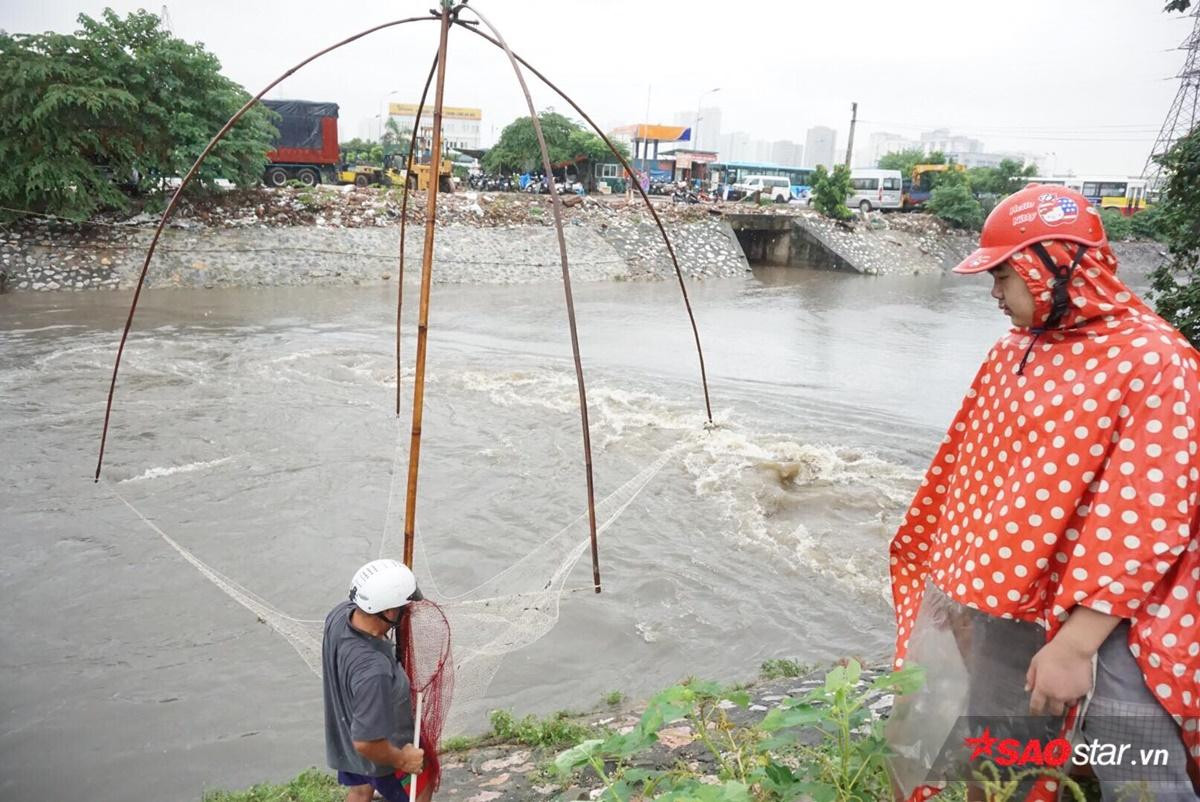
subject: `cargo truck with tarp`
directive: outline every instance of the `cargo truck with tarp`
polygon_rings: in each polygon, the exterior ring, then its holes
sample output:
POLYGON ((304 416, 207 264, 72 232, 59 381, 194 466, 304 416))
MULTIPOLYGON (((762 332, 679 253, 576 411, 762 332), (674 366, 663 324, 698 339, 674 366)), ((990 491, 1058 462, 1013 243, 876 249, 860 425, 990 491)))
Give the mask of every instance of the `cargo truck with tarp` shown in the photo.
POLYGON ((263 104, 279 116, 275 124, 280 134, 274 143, 275 148, 267 153, 268 164, 264 170, 263 181, 268 186, 279 187, 294 179, 310 187, 322 182, 337 183, 340 160, 337 125, 338 109, 337 103, 294 100, 262 100, 263 104))

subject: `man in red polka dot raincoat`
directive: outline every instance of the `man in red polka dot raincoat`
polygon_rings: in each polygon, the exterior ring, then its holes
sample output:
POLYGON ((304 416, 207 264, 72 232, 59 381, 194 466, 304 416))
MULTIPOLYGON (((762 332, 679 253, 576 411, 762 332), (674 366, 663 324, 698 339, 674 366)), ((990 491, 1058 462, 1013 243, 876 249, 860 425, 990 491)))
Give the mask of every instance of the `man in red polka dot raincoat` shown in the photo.
MULTIPOLYGON (((1062 186, 1032 185, 1001 201, 985 222, 979 248, 954 270, 960 273, 991 273, 993 296, 1014 327, 989 351, 889 548, 892 592, 898 627, 895 666, 919 664, 926 672, 926 698, 896 705, 902 721, 888 730, 895 750, 910 757, 924 747, 911 738, 913 727, 930 726, 936 708, 957 692, 949 676, 961 672, 962 714, 1052 716, 1057 734, 1073 736, 1076 743, 1125 742, 1133 747, 1121 765, 1091 765, 1107 801, 1143 782, 1153 800, 1197 799, 1200 740, 1200 549, 1197 492, 1200 487, 1200 353, 1123 284, 1097 212, 1083 196, 1062 186), (1166 749, 1167 766, 1133 767, 1138 748, 1166 749)), ((1062 792, 1062 780, 1047 773, 1022 785, 1021 798, 1053 799, 1062 792)), ((917 799, 936 794, 935 776, 915 783, 897 782, 902 794, 917 799)))

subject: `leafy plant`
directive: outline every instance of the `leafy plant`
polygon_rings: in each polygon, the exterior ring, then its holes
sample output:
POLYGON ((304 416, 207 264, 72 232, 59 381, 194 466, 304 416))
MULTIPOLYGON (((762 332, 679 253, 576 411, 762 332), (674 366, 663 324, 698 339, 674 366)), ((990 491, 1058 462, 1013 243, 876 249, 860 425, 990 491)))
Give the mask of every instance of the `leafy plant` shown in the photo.
POLYGON ((621 704, 625 697, 621 691, 614 690, 605 695, 604 700, 605 703, 610 706, 615 706, 621 704))
POLYGON ((812 205, 824 216, 837 220, 847 220, 853 216, 845 203, 851 191, 851 178, 849 169, 843 165, 836 165, 831 172, 821 165, 815 169, 813 176, 812 205))
POLYGON ((867 699, 876 691, 911 692, 923 681, 919 669, 908 669, 881 677, 860 691, 861 666, 853 661, 828 673, 824 685, 800 698, 785 699, 757 725, 737 725, 727 716, 726 707, 749 707, 749 693, 724 689, 712 683, 693 681, 666 690, 652 698, 637 726, 630 733, 588 739, 559 754, 554 765, 562 775, 589 766, 605 785, 603 799, 711 800, 723 802, 780 801, 807 797, 817 802, 846 802, 887 798, 888 785, 883 762, 887 752, 880 721, 872 721, 867 699), (683 720, 698 743, 710 756, 716 767, 716 777, 703 777, 684 766, 668 769, 650 769, 637 764, 637 756, 655 745, 664 726, 683 720), (800 730, 819 733, 820 744, 808 747, 797 737, 800 730))
MULTIPOLYGON (((221 74, 219 61, 201 45, 183 42, 161 28, 157 16, 140 10, 123 18, 107 8, 99 20, 80 14, 76 33, 11 34, 0 31, 0 163, 0 204, 81 219, 102 208, 125 209, 131 204, 124 190, 142 192, 158 190, 163 178, 183 175, 214 134, 250 96, 242 88, 221 74)), ((211 187, 219 177, 247 187, 258 182, 275 132, 265 107, 252 108, 211 154, 197 175, 199 185, 211 187)))
POLYGON ((1166 183, 1155 221, 1161 240, 1168 245, 1171 259, 1151 274, 1152 299, 1159 313, 1176 327, 1195 345, 1200 344, 1200 127, 1175 143, 1169 151, 1158 159, 1166 175, 1166 183))
POLYGON ((1132 218, 1125 216, 1115 209, 1102 209, 1100 213, 1106 235, 1111 242, 1119 242, 1129 239, 1133 232, 1132 218))
POLYGON ((1161 240, 1163 236, 1161 228, 1162 205, 1155 204, 1135 214, 1131 219, 1131 228, 1134 236, 1141 239, 1161 240))
POLYGON ((962 173, 954 170, 948 170, 940 175, 928 201, 925 205, 929 212, 958 228, 980 228, 984 218, 982 206, 972 193, 971 189, 962 173))
POLYGON ((531 714, 519 720, 508 710, 494 710, 490 715, 493 738, 503 742, 512 742, 532 746, 560 747, 595 735, 596 731, 589 727, 572 721, 569 711, 559 711, 543 719, 531 714))

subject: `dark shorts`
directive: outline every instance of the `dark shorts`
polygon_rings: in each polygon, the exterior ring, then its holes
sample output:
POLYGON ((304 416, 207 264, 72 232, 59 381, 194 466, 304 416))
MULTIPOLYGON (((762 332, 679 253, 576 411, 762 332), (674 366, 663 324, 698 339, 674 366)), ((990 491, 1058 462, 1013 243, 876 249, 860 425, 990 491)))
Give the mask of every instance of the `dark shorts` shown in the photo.
POLYGON ((408 802, 409 798, 407 791, 409 775, 402 778, 398 778, 391 774, 378 777, 357 774, 343 771, 338 771, 338 784, 345 786, 371 785, 387 802, 408 802))

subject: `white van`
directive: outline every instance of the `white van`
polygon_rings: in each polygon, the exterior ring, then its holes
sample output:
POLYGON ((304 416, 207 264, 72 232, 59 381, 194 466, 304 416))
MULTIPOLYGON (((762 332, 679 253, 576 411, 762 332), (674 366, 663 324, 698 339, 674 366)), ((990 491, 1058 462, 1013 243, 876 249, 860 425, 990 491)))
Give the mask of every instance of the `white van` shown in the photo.
POLYGON ((749 175, 734 184, 734 188, 743 198, 757 192, 762 191, 762 197, 770 199, 778 203, 787 203, 791 197, 791 187, 789 178, 785 176, 759 175, 749 175))
POLYGON ((858 208, 864 213, 880 209, 898 209, 902 207, 902 176, 900 170, 870 169, 854 169, 851 173, 851 193, 846 202, 850 208, 858 208))

